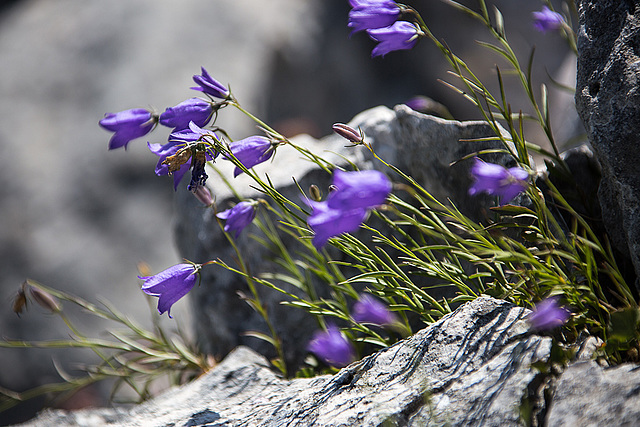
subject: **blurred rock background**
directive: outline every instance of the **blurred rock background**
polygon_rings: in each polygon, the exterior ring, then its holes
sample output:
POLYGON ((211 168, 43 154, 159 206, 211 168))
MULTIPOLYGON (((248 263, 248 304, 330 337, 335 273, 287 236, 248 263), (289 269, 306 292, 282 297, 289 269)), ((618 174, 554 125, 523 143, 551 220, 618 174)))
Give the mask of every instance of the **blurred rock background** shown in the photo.
MULTIPOLYGON (((350 36, 346 25, 349 6, 347 0, 244 0, 224 1, 184 0, 177 2, 147 0, 96 2, 76 0, 15 0, 0 4, 0 269, 0 338, 40 340, 68 337, 66 329, 60 320, 33 306, 19 318, 10 309, 20 283, 27 277, 95 302, 99 296, 111 301, 123 312, 145 325, 150 325, 151 310, 139 288, 137 263, 144 260, 155 273, 180 261, 172 239, 172 190, 169 177, 157 178, 153 171, 157 158, 147 150, 146 141, 163 142, 168 134, 163 129, 131 143, 128 150, 107 151, 108 134, 97 125, 105 113, 149 105, 160 111, 193 96, 191 77, 204 65, 215 78, 230 85, 238 99, 285 134, 309 133, 317 138, 330 133, 331 123, 349 121, 356 113, 379 104, 390 106, 424 94, 446 105, 457 119, 479 118, 475 108, 435 80, 454 80, 446 75, 447 66, 438 51, 425 41, 409 52, 393 52, 383 59, 369 57, 373 43, 363 33, 350 36)), ((541 5, 527 0, 502 0, 495 3, 504 14, 511 43, 526 59, 533 45, 537 46, 535 74, 549 83, 548 75, 572 86, 575 73, 574 60, 559 35, 535 33, 530 24, 530 14, 541 5)), ((58 380, 51 357, 70 372, 78 364, 96 361, 91 352, 0 349, 0 387, 19 391, 58 380)), ((485 35, 479 26, 438 2, 423 0, 408 2, 421 11, 428 25, 492 82, 497 58, 470 41, 485 35)), ((577 133, 572 95, 555 92, 557 138, 564 140, 577 133)), ((237 139, 256 132, 252 123, 227 109, 218 123, 237 139)), ((69 313, 87 335, 104 337, 108 324, 73 310, 69 313)), ((37 400, 0 415, 0 424, 16 423, 33 415, 44 402, 37 400)), ((97 388, 80 394, 69 406, 106 405, 105 389, 97 388)), ((171 329, 177 321, 188 330, 191 320, 187 301, 180 301, 173 310, 175 320, 163 319, 171 329)), ((515 110, 527 105, 518 91, 514 103, 515 110)), ((529 137, 536 143, 536 132, 529 137)))

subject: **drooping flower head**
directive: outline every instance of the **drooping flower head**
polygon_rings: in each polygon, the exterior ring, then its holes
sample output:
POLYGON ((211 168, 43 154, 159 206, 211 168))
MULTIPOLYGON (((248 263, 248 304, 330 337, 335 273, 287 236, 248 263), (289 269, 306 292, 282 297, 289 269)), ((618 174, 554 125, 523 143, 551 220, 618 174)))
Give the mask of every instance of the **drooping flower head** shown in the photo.
POLYGON ((312 214, 308 217, 307 222, 314 234, 312 241, 313 246, 319 250, 326 244, 329 238, 337 236, 341 234, 356 231, 367 217, 367 210, 362 208, 345 211, 329 207, 327 201, 321 202, 307 201, 312 210, 312 214))
POLYGON ((124 146, 126 150, 129 141, 143 136, 151 131, 157 122, 157 116, 152 115, 152 113, 145 109, 131 109, 115 113, 108 113, 99 123, 104 129, 115 132, 109 142, 109 151, 124 146))
MULTIPOLYGON (((241 140, 230 143, 229 147, 234 156, 248 169, 249 169, 256 165, 264 162, 270 159, 273 155, 275 151, 274 146, 268 138, 261 136, 252 136, 241 140)), ((234 177, 236 177, 244 171, 237 166, 234 171, 234 177)))
POLYGON ((560 14, 551 10, 547 6, 543 6, 542 11, 532 12, 533 18, 533 24, 536 29, 541 32, 545 33, 549 31, 555 31, 563 27, 565 22, 564 17, 560 14))
POLYGON ((349 13, 348 27, 352 29, 351 34, 364 30, 381 28, 390 26, 397 20, 400 15, 400 9, 398 5, 395 1, 387 0, 351 0, 350 3, 353 8, 349 13))
POLYGON ((308 350, 313 353, 329 365, 336 367, 344 367, 355 360, 355 351, 353 346, 335 325, 328 325, 327 331, 317 331, 314 335, 308 346, 308 350))
POLYGON ((542 300, 537 304, 528 318, 528 320, 534 330, 550 330, 562 325, 570 318, 570 312, 566 309, 558 305, 558 298, 553 297, 542 300))
POLYGON ((215 98, 226 99, 230 95, 230 91, 226 87, 216 80, 212 78, 204 67, 201 67, 202 75, 194 75, 193 78, 194 82, 199 86, 190 88, 208 94, 215 98))
POLYGON ((413 48, 416 44, 418 40, 418 29, 415 24, 405 21, 398 21, 387 27, 367 30, 368 36, 379 44, 372 50, 372 57, 383 56, 390 52, 400 50, 407 50, 413 48))
POLYGON ((517 195, 526 190, 528 183, 529 176, 528 172, 520 167, 506 168, 497 164, 487 163, 475 157, 471 172, 472 177, 475 181, 469 189, 469 194, 474 195, 481 192, 484 192, 490 195, 498 195, 500 198, 500 204, 506 204, 513 200, 517 195))
POLYGON ((328 206, 333 209, 338 209, 343 211, 363 208, 368 209, 383 204, 390 193, 392 189, 391 181, 381 172, 375 170, 357 171, 346 172, 336 169, 333 176, 332 185, 337 189, 328 196, 328 206))
POLYGON ((153 276, 145 277, 137 276, 144 281, 142 291, 149 295, 159 298, 158 303, 158 310, 161 315, 166 311, 171 318, 170 310, 173 304, 186 295, 194 286, 198 277, 198 273, 201 266, 197 265, 184 263, 173 266, 153 276))
POLYGON ((172 127, 177 131, 189 128, 190 122, 194 122, 197 126, 201 127, 207 124, 211 117, 213 112, 213 108, 211 102, 206 101, 199 98, 191 98, 180 103, 173 107, 167 108, 160 116, 159 120, 160 124, 168 127, 172 127))
POLYGON ((379 300, 368 294, 363 294, 353 307, 352 316, 355 321, 361 323, 368 323, 381 326, 390 325, 398 321, 397 316, 392 312, 391 312, 385 304, 379 300))
POLYGON ((216 216, 221 219, 226 220, 224 231, 230 233, 235 231, 235 237, 237 238, 246 226, 250 224, 255 217, 256 213, 257 202, 252 200, 253 201, 241 201, 232 208, 219 213, 216 216))

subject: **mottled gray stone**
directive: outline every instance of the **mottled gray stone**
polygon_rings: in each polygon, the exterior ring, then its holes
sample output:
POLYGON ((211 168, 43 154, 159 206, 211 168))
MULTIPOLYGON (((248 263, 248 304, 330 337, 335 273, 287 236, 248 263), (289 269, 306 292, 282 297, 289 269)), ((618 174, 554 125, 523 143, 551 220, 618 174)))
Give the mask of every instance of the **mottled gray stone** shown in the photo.
MULTIPOLYGON (((602 168, 602 178, 598 192, 604 223, 613 244, 617 249, 630 258, 635 268, 636 278, 640 272, 640 174, 637 169, 640 162, 640 152, 637 148, 640 143, 640 54, 640 19, 636 13, 640 6, 639 1, 597 0, 580 0, 579 4, 578 59, 576 97, 576 104, 578 112, 585 124, 590 142, 602 168)), ((640 288, 640 283, 636 280, 636 287, 640 288)))
POLYGON ((593 361, 583 361, 570 366, 562 373, 558 381, 547 418, 547 426, 637 426, 640 419, 640 366, 632 364, 626 364, 604 369, 593 361))
POLYGON ((453 313, 407 339, 352 364, 335 375, 304 379, 284 380, 265 367, 268 361, 247 348, 238 348, 213 370, 193 382, 130 409, 108 410, 86 410, 70 413, 46 411, 28 425, 90 426, 95 425, 148 426, 176 425, 279 426, 366 426, 391 425, 424 425, 429 422, 441 425, 446 422, 456 425, 522 425, 518 420, 520 400, 536 374, 529 364, 535 361, 545 361, 549 354, 550 339, 529 334, 525 317, 529 310, 484 296, 461 307, 453 313))
MULTIPOLYGON (((469 196, 467 190, 471 181, 469 174, 471 159, 449 166, 464 156, 482 149, 500 147, 498 142, 474 142, 469 139, 493 136, 492 130, 486 123, 450 121, 422 114, 401 105, 392 110, 381 106, 358 114, 349 124, 355 128, 360 127, 379 156, 412 176, 428 190, 445 202, 448 197, 464 213, 476 218, 487 208, 490 198, 469 196)), ((202 284, 190 292, 193 314, 199 320, 194 324, 201 349, 220 358, 239 345, 247 345, 270 358, 276 356, 270 344, 244 334, 249 331, 267 332, 263 319, 238 297, 238 293, 250 294, 243 278, 224 269, 208 267, 202 270, 202 284)), ((212 209, 206 209, 187 191, 179 191, 176 200, 175 237, 181 256, 191 261, 200 263, 219 258, 231 262, 237 255, 221 230, 212 209)), ((294 149, 284 146, 279 148, 273 161, 255 168, 263 176, 268 175, 275 188, 290 200, 299 201, 301 196, 296 183, 305 191, 314 183, 326 196, 331 176, 316 165, 306 160, 294 149)), ((260 286, 259 291, 273 323, 283 341, 288 364, 295 369, 306 356, 306 345, 318 323, 302 310, 281 305, 285 295, 260 286)), ((363 169, 375 168, 389 174, 390 170, 372 156, 367 148, 350 146, 346 140, 335 134, 319 140, 304 135, 295 139, 296 143, 340 166, 347 167, 352 163, 363 169)), ((251 235, 263 236, 253 223, 237 238, 237 245, 253 274, 283 271, 273 262, 275 255, 254 240, 251 235)), ((243 174, 231 179, 233 167, 230 162, 220 161, 215 164, 221 174, 231 181, 241 198, 260 197, 261 193, 251 187, 252 181, 243 174)), ((215 198, 218 210, 226 209, 238 201, 215 172, 211 170, 208 184, 215 198)), ((293 255, 300 246, 298 240, 281 232, 284 244, 293 255)), ((514 160, 505 154, 493 154, 485 157, 491 161, 511 166, 514 160)), ((285 291, 300 295, 300 290, 291 285, 276 281, 285 291)), ((327 284, 314 282, 319 296, 328 294, 327 284)), ((434 297, 451 296, 451 289, 435 289, 434 297)), ((334 259, 345 259, 333 250, 334 259)), ((366 239, 366 233, 358 233, 359 238, 366 239)), ((401 177, 391 176, 397 182, 401 177)))

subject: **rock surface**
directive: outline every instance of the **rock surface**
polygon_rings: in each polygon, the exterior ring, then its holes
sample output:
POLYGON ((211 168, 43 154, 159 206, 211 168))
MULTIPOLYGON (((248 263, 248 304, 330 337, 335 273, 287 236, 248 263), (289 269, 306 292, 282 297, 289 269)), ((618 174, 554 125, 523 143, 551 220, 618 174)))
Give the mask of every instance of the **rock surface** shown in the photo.
MULTIPOLYGON (((590 142, 602 168, 602 178, 598 192, 604 223, 613 244, 619 251, 629 257, 635 268, 636 278, 640 277, 640 174, 638 168, 640 153, 637 148, 640 143, 640 53, 637 48, 640 35, 640 17, 634 13, 639 11, 640 5, 639 1, 595 0, 579 0, 578 65, 576 96, 577 110, 585 124, 590 142)), ((640 292, 640 280, 636 279, 636 286, 640 292)))
POLYGON ((117 425, 122 426, 325 426, 377 426, 381 425, 418 426, 432 425, 487 426, 544 425, 556 426, 591 425, 633 425, 640 414, 639 407, 640 373, 634 364, 605 369, 590 361, 582 361, 569 366, 555 383, 530 365, 535 362, 546 362, 550 354, 551 338, 530 334, 526 318, 528 310, 493 298, 482 296, 412 336, 350 365, 334 375, 284 380, 269 370, 265 359, 248 348, 239 347, 211 371, 189 384, 168 391, 154 399, 131 408, 82 410, 71 412, 47 410, 24 426, 56 425, 71 426, 117 425), (521 402, 526 398, 534 408, 532 418, 524 421, 520 415, 521 402))
MULTIPOLYGON (((427 189, 442 200, 448 197, 467 215, 478 217, 489 201, 485 199, 468 196, 470 160, 449 166, 464 156, 482 149, 499 147, 497 142, 472 142, 467 140, 495 135, 485 122, 466 122, 450 121, 418 113, 402 105, 392 110, 385 107, 378 107, 359 114, 349 124, 364 131, 367 140, 381 157, 411 175, 427 189)), ((238 293, 249 294, 245 280, 236 274, 218 267, 202 269, 201 285, 193 289, 189 295, 196 321, 194 325, 201 349, 220 358, 239 345, 246 345, 269 357, 276 357, 270 344, 244 334, 249 331, 267 332, 264 320, 239 297, 238 293)), ((193 262, 201 263, 219 258, 230 263, 236 258, 235 251, 221 230, 213 210, 205 209, 189 192, 181 191, 176 199, 175 237, 181 256, 193 262)), ((273 161, 254 168, 263 176, 268 175, 275 188, 290 200, 299 201, 301 196, 296 183, 305 191, 314 183, 324 194, 328 193, 330 175, 289 147, 280 147, 273 161)), ((260 286, 261 298, 287 351, 286 358, 291 367, 299 366, 306 354, 306 345, 318 323, 302 310, 280 305, 284 297, 281 293, 260 286)), ((372 156, 365 147, 346 147, 347 141, 335 134, 320 140, 304 137, 297 138, 296 143, 344 168, 351 162, 362 169, 376 168, 388 174, 390 170, 372 156)), ((253 223, 235 241, 253 275, 283 271, 273 260, 279 256, 258 243, 252 235, 264 236, 253 223)), ((238 200, 215 173, 211 171, 208 183, 215 198, 218 211, 226 209, 238 200)), ((243 173, 231 182, 241 198, 261 197, 261 193, 250 187, 252 183, 243 173)), ((293 254, 300 246, 296 238, 280 232, 285 247, 293 254)), ((513 159, 503 153, 486 156, 489 161, 511 166, 513 159)), ((233 166, 228 162, 220 161, 215 164, 222 175, 231 180, 233 166)), ((300 290, 281 281, 274 281, 288 292, 300 295, 300 290)), ((320 297, 329 291, 327 284, 315 284, 320 297)), ((434 290, 437 299, 448 290, 434 290)), ((359 238, 366 238, 366 233, 359 233, 359 238)), ((336 252, 334 259, 342 259, 336 252)))

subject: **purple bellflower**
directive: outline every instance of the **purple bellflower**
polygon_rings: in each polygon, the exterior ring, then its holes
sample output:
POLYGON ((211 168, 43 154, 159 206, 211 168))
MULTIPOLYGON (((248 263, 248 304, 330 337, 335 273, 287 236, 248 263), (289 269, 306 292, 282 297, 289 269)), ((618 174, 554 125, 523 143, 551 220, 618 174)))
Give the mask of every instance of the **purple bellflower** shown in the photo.
MULTIPOLYGON (((230 143, 229 147, 234 156, 248 169, 249 169, 256 165, 264 162, 270 159, 273 155, 275 150, 272 143, 268 138, 260 136, 254 136, 230 143)), ((244 171, 237 166, 234 171, 234 177, 236 177, 244 171)))
POLYGON ((393 51, 410 49, 414 47, 418 40, 418 28, 412 23, 405 21, 398 21, 387 27, 374 29, 368 29, 367 32, 370 38, 379 43, 372 51, 372 57, 380 56, 384 57, 388 53, 393 51))
POLYGON ((557 298, 553 297, 542 300, 537 304, 528 318, 528 319, 533 329, 538 330, 550 330, 562 325, 570 318, 570 312, 566 309, 559 306, 557 298))
POLYGON ((241 201, 232 208, 219 213, 216 216, 221 219, 226 220, 224 231, 230 233, 235 231, 235 237, 237 238, 246 226, 250 224, 253 220, 255 218, 257 202, 255 201, 241 201))
POLYGON ((210 76, 204 67, 201 67, 202 75, 194 75, 193 78, 194 82, 199 86, 190 88, 192 89, 200 91, 209 95, 215 98, 226 99, 230 95, 230 91, 226 87, 216 80, 210 76))
POLYGON ((392 187, 391 181, 381 172, 375 170, 357 171, 347 172, 336 169, 333 176, 332 184, 337 190, 332 192, 329 196, 327 201, 329 208, 345 211, 356 209, 368 209, 383 204, 391 191, 392 187))
POLYGON ((356 322, 363 323, 368 323, 380 326, 390 325, 397 322, 397 318, 395 314, 389 310, 385 304, 379 300, 368 294, 363 294, 353 307, 352 317, 356 322))
POLYGON ((365 1, 359 0, 353 1, 349 1, 353 8, 349 13, 348 27, 353 29, 351 34, 364 30, 381 28, 390 26, 397 20, 400 15, 400 9, 398 5, 395 1, 387 0, 367 0, 365 1))
POLYGON ((168 127, 172 127, 177 131, 189 128, 190 122, 194 122, 197 126, 201 127, 207 124, 211 117, 213 112, 213 108, 211 102, 203 100, 199 98, 191 98, 180 103, 173 107, 167 108, 160 116, 159 123, 168 127))
POLYGON ((560 14, 551 10, 547 6, 543 6, 542 10, 537 12, 532 12, 533 18, 533 22, 534 28, 541 32, 545 33, 549 31, 555 31, 563 27, 565 23, 564 17, 560 14))
POLYGON ((327 331, 317 331, 308 345, 308 350, 313 353, 329 365, 336 367, 344 367, 355 360, 355 351, 352 345, 336 326, 332 325, 327 325, 327 331))
POLYGON ((138 276, 140 279, 145 280, 141 290, 150 296, 159 297, 158 304, 158 310, 161 315, 166 311, 171 318, 170 310, 172 305, 188 293, 194 286, 198 277, 199 265, 187 264, 177 264, 153 276, 145 277, 138 276))
POLYGON ((109 151, 123 146, 127 149, 127 144, 132 140, 143 136, 150 132, 156 124, 157 120, 150 112, 144 109, 131 109, 115 113, 108 113, 99 123, 104 129, 115 132, 109 142, 109 151))
POLYGON ((474 163, 471 169, 471 175, 475 181, 469 189, 469 194, 474 195, 481 192, 484 192, 490 195, 499 195, 501 204, 506 204, 513 200, 517 195, 526 190, 528 184, 527 182, 529 175, 527 171, 519 167, 507 168, 497 164, 487 163, 475 157, 474 163))
POLYGON ((313 246, 319 250, 326 244, 329 238, 337 236, 344 233, 352 232, 358 229, 360 225, 367 217, 367 209, 354 209, 346 211, 338 209, 333 209, 328 206, 328 202, 319 202, 307 201, 313 210, 307 221, 308 225, 314 233, 312 241, 313 246))

